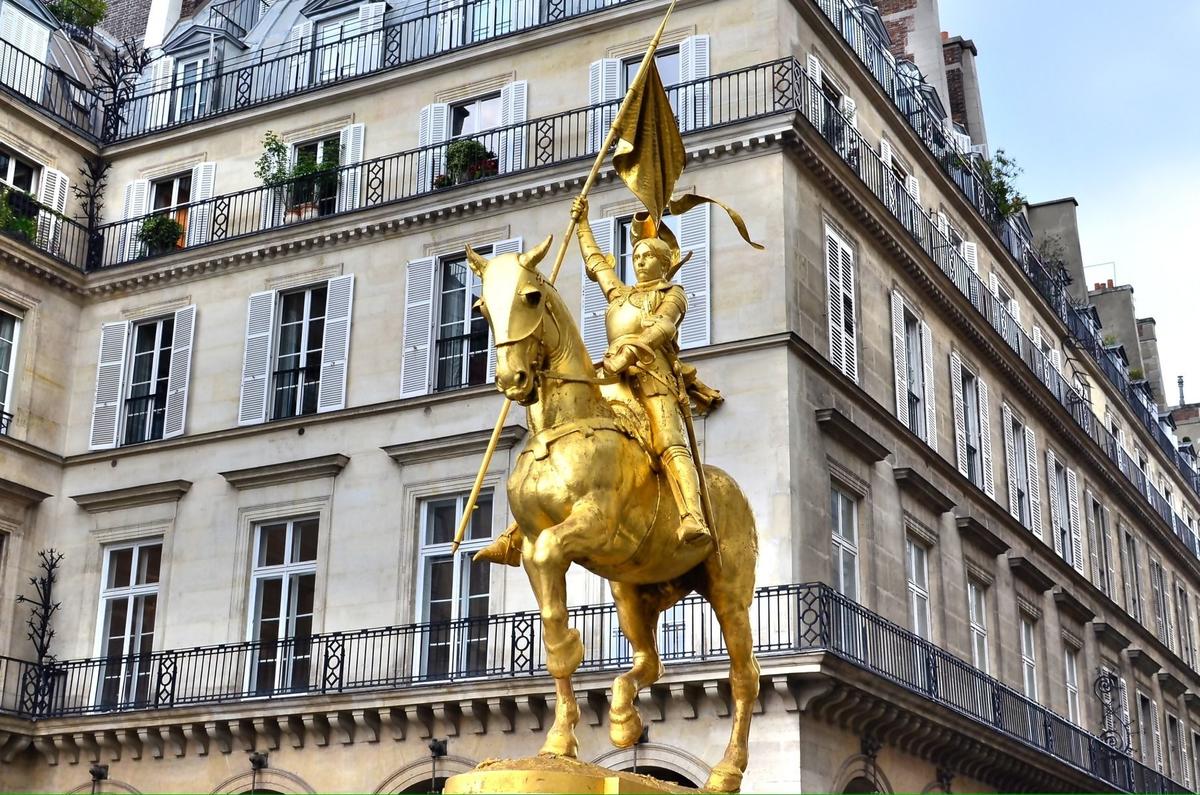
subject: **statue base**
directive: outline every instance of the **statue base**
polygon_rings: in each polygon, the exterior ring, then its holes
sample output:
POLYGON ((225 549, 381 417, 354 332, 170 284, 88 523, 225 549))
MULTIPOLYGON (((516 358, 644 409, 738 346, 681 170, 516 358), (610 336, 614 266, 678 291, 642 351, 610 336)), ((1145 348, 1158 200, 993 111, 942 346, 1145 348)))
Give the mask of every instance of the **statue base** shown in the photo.
POLYGON ((479 764, 475 770, 449 777, 442 792, 450 794, 487 793, 591 793, 607 795, 658 793, 691 793, 699 791, 671 783, 663 782, 649 776, 623 771, 615 771, 567 757, 551 756, 537 756, 510 760, 489 759, 479 764))

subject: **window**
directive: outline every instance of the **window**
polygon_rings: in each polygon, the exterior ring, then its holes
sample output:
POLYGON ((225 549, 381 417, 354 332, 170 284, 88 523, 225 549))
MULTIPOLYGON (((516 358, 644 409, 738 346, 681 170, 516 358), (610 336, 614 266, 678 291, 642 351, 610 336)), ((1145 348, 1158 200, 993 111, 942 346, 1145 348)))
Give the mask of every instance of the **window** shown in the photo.
POLYGON ((151 182, 151 211, 156 214, 169 216, 179 223, 183 230, 175 244, 179 248, 184 248, 189 209, 187 205, 191 199, 191 189, 192 173, 189 171, 185 173, 151 182))
POLYGON ((1010 498, 1010 507, 1014 509, 1013 515, 1026 527, 1033 527, 1029 486, 1031 482, 1029 467, 1030 451, 1027 446, 1027 433, 1023 423, 1006 408, 1007 424, 1005 439, 1010 448, 1008 457, 1010 498))
POLYGON ((450 105, 451 136, 455 138, 480 134, 501 126, 501 94, 497 92, 450 105))
POLYGON ((1054 501, 1053 520, 1054 545, 1058 553, 1068 564, 1076 565, 1071 529, 1071 518, 1067 470, 1060 460, 1051 457, 1052 470, 1048 475, 1053 479, 1051 495, 1054 501))
POLYGON ((1125 609, 1135 621, 1142 622, 1140 575, 1138 568, 1136 537, 1126 528, 1122 531, 1123 541, 1121 548, 1120 564, 1125 592, 1125 609))
POLYGON ((1166 579, 1161 562, 1151 557, 1149 561, 1152 593, 1155 612, 1155 628, 1158 639, 1170 648, 1172 644, 1171 620, 1169 604, 1169 593, 1166 586, 1166 579))
POLYGON ((831 490, 831 506, 833 577, 836 590, 850 599, 858 601, 858 549, 857 526, 857 500, 835 485, 831 490))
POLYGON ((1178 780, 1186 780, 1187 774, 1184 769, 1183 760, 1185 756, 1182 725, 1177 717, 1168 712, 1166 716, 1166 722, 1168 738, 1167 749, 1168 775, 1178 780))
POLYGON ((317 286, 282 294, 280 298, 280 320, 277 339, 272 398, 271 420, 310 414, 317 411, 326 315, 327 282, 317 286))
POLYGON ((1038 702, 1038 691, 1036 661, 1036 651, 1035 620, 1027 616, 1022 615, 1020 622, 1020 649, 1022 669, 1023 690, 1026 697, 1038 702))
POLYGON ((37 187, 37 178, 41 167, 5 148, 0 147, 0 182, 30 194, 35 194, 37 187))
POLYGON ((990 664, 989 660, 986 598, 986 586, 973 578, 969 578, 967 584, 972 663, 974 667, 985 673, 990 673, 990 664))
POLYGON ((465 506, 466 495, 425 500, 421 505, 420 562, 421 588, 418 601, 422 606, 421 620, 430 623, 420 673, 429 679, 452 675, 486 674, 489 659, 488 628, 491 563, 471 561, 474 553, 490 541, 492 534, 492 496, 486 493, 481 495, 471 519, 466 538, 456 554, 452 554, 451 545, 465 506))
POLYGON ((6 432, 8 423, 4 416, 13 414, 14 373, 16 365, 16 353, 21 319, 0 310, 0 433, 6 432))
POLYGON ((337 211, 338 176, 336 170, 341 163, 344 154, 341 150, 341 133, 320 139, 295 145, 293 155, 294 167, 307 167, 312 176, 295 180, 290 187, 291 194, 288 201, 288 220, 292 221, 329 215, 337 211))
POLYGON ((1175 603, 1177 614, 1178 648, 1182 657, 1193 669, 1196 664, 1196 653, 1194 642, 1188 594, 1186 588, 1177 580, 1175 603))
POLYGON ((149 656, 153 646, 162 550, 161 540, 153 540, 112 547, 105 549, 100 600, 100 654, 105 658, 98 685, 97 702, 103 706, 112 706, 148 703, 153 694, 149 656))
POLYGON ((928 574, 928 549, 910 536, 906 540, 907 556, 907 583, 912 631, 921 638, 930 639, 930 620, 928 574))
POLYGON ((1091 547, 1096 557, 1096 569, 1094 580, 1097 587, 1105 594, 1112 598, 1114 585, 1112 578, 1112 553, 1108 530, 1107 511, 1095 497, 1089 493, 1089 513, 1090 525, 1092 532, 1091 547))
POLYGON ((1144 764, 1161 772, 1163 767, 1160 740, 1160 731, 1158 725, 1157 705, 1151 698, 1139 691, 1137 694, 1139 734, 1141 759, 1144 764))
POLYGON ((930 326, 918 318, 911 306, 896 290, 891 297, 895 386, 897 416, 909 429, 936 450, 936 431, 933 404, 932 340, 930 326))
POLYGON ((858 371, 855 299, 855 268, 854 251, 847 239, 827 223, 825 229, 825 242, 830 360, 845 375, 857 382, 858 371))
POLYGON ((258 643, 251 666, 251 693, 303 692, 308 689, 311 666, 318 531, 319 522, 316 516, 296 519, 266 522, 255 526, 251 583, 251 621, 249 639, 258 643))
POLYGON ((186 121, 206 115, 209 111, 210 86, 212 82, 211 75, 206 74, 207 58, 201 57, 181 61, 176 65, 175 76, 177 95, 176 116, 181 121, 186 121))
POLYGON ((923 360, 921 347, 920 322, 912 313, 906 310, 904 316, 905 354, 908 383, 907 399, 909 408, 908 414, 909 420, 908 427, 921 438, 925 438, 925 415, 923 402, 925 393, 923 360))
POLYGON ((1066 701, 1067 705, 1067 716, 1070 721, 1078 725, 1081 717, 1079 699, 1078 668, 1078 649, 1067 646, 1064 651, 1066 701))
POLYGON ((358 74, 358 59, 364 43, 357 37, 360 27, 357 14, 319 21, 316 26, 317 66, 317 80, 324 82, 358 74))
POLYGON ((957 398, 962 408, 963 453, 965 460, 965 473, 969 480, 980 488, 984 487, 982 452, 982 435, 979 381, 973 372, 967 369, 956 356, 951 366, 958 368, 957 378, 951 379, 960 382, 957 398))
MULTIPOLYGON (((664 86, 669 88, 681 82, 682 78, 680 50, 677 46, 658 49, 655 54, 655 63, 664 86)), ((622 60, 623 83, 621 89, 623 94, 627 91, 632 83, 644 57, 639 55, 622 60)), ((667 91, 673 109, 678 113, 676 92, 667 91)))
POLYGON ((134 324, 124 408, 122 444, 129 445, 163 438, 175 318, 168 317, 134 324))
MULTIPOLYGON (((468 266, 465 255, 454 255, 440 260, 440 293, 438 301, 435 390, 439 391, 483 384, 488 381, 488 365, 490 332, 487 320, 476 304, 481 296, 480 278, 468 266)), ((477 249, 482 256, 490 256, 490 246, 477 249)))

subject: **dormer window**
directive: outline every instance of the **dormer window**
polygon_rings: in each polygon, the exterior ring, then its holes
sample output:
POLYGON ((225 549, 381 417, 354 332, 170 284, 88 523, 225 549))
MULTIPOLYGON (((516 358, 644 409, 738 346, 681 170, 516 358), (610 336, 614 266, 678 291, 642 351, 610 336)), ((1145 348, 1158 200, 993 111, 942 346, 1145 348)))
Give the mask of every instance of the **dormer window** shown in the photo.
POLYGON ((188 121, 208 114, 211 80, 205 80, 205 72, 208 61, 207 57, 197 57, 179 61, 176 66, 175 81, 177 98, 176 103, 176 118, 180 121, 188 121))

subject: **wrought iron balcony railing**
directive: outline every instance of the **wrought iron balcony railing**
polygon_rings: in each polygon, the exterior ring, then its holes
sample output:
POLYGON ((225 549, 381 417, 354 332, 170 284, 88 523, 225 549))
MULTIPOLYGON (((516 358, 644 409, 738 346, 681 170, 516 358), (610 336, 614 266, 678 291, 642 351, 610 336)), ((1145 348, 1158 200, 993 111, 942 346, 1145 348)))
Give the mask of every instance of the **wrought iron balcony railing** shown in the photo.
POLYGON ((0 406, 0 435, 7 435, 14 415, 11 413, 2 410, 0 406))
POLYGON ((1200 476, 1179 453, 1177 448, 1163 428, 1155 409, 1145 395, 1132 385, 1125 368, 1103 345, 1097 332, 1088 324, 1079 322, 1065 294, 1065 278, 1041 259, 1026 228, 1002 214, 974 160, 957 148, 940 120, 933 113, 907 77, 901 74, 894 59, 863 18, 861 4, 845 0, 814 0, 815 4, 832 23, 908 122, 947 175, 993 232, 1037 291, 1071 330, 1078 346, 1089 353, 1099 364, 1106 377, 1119 392, 1160 449, 1195 493, 1200 494, 1200 476))
POLYGON ((50 66, 0 38, 0 90, 16 100, 32 107, 92 142, 98 144, 105 110, 99 96, 93 91, 58 68, 50 66))
POLYGON ((0 235, 21 242, 45 253, 71 267, 82 270, 86 264, 90 237, 86 227, 42 204, 27 194, 0 184, 0 200, 5 206, 0 211, 0 235))
MULTIPOLYGON (((153 652, 141 655, 52 662, 41 665, 0 657, 0 709, 19 716, 37 718, 161 709, 286 695, 345 693, 546 675, 540 617, 532 611, 439 622, 153 652)), ((761 658, 825 651, 1091 776, 1122 792, 1183 792, 1181 785, 1106 744, 1103 740, 946 651, 819 583, 759 588, 751 610, 756 652, 761 658)), ((664 614, 659 627, 660 648, 665 661, 722 661, 728 655, 712 608, 693 595, 664 614)), ((585 640, 586 654, 580 672, 623 670, 631 664, 630 646, 621 633, 613 604, 571 608, 568 619, 585 640)))

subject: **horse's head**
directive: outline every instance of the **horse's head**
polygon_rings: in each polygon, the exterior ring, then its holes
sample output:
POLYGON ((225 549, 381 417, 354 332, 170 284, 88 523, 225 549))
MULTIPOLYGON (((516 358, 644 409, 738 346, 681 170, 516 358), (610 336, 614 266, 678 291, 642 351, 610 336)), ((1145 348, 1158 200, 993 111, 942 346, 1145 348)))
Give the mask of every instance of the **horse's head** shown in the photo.
POLYGON ((540 367, 544 354, 542 342, 543 324, 547 309, 547 301, 553 293, 553 288, 536 268, 550 248, 553 237, 549 237, 531 251, 522 253, 507 253, 488 260, 467 246, 468 264, 481 279, 482 293, 478 304, 491 326, 497 354, 496 377, 497 387, 511 400, 525 406, 537 400, 534 375, 540 367))

